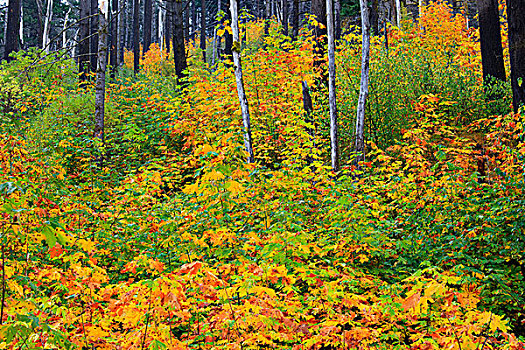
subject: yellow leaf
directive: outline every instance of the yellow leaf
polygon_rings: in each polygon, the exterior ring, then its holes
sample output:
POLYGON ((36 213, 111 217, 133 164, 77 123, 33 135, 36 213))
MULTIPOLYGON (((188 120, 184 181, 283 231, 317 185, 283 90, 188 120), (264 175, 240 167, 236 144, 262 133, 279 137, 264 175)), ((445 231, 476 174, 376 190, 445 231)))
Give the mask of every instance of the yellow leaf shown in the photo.
POLYGON ((227 182, 226 186, 230 193, 235 196, 236 195, 240 193, 245 190, 244 189, 243 186, 238 182, 234 180, 227 182))

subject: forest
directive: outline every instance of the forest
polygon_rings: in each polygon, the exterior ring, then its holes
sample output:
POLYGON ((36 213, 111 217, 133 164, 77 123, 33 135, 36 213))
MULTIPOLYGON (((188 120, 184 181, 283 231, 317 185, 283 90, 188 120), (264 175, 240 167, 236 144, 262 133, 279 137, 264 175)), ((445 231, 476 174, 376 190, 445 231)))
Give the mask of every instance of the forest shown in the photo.
POLYGON ((525 349, 525 0, 99 0, 3 0, 0 9, 0 151, 0 349, 288 349, 292 350, 369 349, 458 350, 525 349))

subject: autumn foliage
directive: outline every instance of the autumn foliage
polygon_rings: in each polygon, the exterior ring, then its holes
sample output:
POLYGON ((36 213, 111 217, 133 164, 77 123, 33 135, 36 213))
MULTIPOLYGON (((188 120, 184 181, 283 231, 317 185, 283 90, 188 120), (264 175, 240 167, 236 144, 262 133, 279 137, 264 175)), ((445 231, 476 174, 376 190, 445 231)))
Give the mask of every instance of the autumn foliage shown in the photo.
MULTIPOLYGON (((484 90, 479 84, 457 94, 444 79, 480 79, 479 51, 475 31, 466 29, 461 16, 453 16, 447 6, 439 2, 425 9, 423 19, 413 27, 389 28, 389 62, 380 39, 375 39, 372 50, 372 76, 398 61, 408 64, 435 50, 427 71, 438 72, 428 81, 428 94, 409 86, 399 86, 395 101, 381 92, 390 89, 388 77, 372 84, 370 122, 392 127, 388 138, 384 127, 368 131, 368 155, 360 171, 356 168, 347 142, 342 173, 334 177, 327 165, 326 102, 321 91, 314 92, 313 126, 308 122, 302 105, 301 81, 314 85, 312 42, 306 29, 295 43, 282 36, 274 25, 263 49, 261 23, 250 24, 243 61, 246 87, 251 110, 256 164, 245 164, 240 113, 231 67, 223 62, 211 67, 192 62, 187 89, 180 90, 173 75, 172 59, 155 45, 147 53, 137 80, 124 74, 108 85, 106 145, 96 144, 89 128, 92 87, 77 89, 74 73, 65 65, 43 75, 37 70, 28 73, 34 84, 18 83, 31 99, 19 99, 0 126, 0 212, 2 296, 0 349, 262 349, 523 349, 525 294, 524 229, 523 208, 525 140, 523 116, 508 113, 508 106, 481 107, 484 90), (314 125, 318 131, 315 140, 307 133, 314 125), (493 115, 496 108, 507 112, 493 115)), ((354 57, 360 48, 354 33, 340 42, 339 80, 350 85, 339 91, 343 140, 351 140, 358 62, 354 57)), ((3 71, 11 77, 24 65, 15 61, 3 71)), ((410 79, 401 75, 404 68, 397 66, 390 79, 410 79)))

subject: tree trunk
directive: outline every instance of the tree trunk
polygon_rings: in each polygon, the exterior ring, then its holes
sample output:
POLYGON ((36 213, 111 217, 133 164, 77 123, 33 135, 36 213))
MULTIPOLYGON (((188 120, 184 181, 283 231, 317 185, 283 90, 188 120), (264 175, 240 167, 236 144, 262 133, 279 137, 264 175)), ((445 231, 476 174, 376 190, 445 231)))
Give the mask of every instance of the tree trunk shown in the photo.
POLYGON ((203 62, 206 63, 206 0, 201 0, 201 15, 200 36, 200 49, 202 50, 203 62))
POLYGON ((340 39, 342 34, 341 17, 341 1, 339 0, 335 0, 335 13, 334 18, 335 24, 334 22, 335 30, 335 39, 338 40, 340 39))
POLYGON ((144 3, 144 11, 143 44, 143 56, 148 51, 151 44, 151 40, 152 18, 152 0, 145 0, 144 3))
POLYGON ((397 27, 400 27, 401 25, 401 4, 400 0, 395 0, 396 16, 396 23, 397 27))
POLYGON ((233 56, 238 96, 241 108, 244 130, 244 141, 246 152, 248 153, 247 162, 252 164, 254 161, 254 155, 252 145, 252 140, 249 109, 248 103, 244 89, 242 68, 240 52, 241 50, 239 29, 238 16, 238 7, 237 0, 230 0, 231 25, 233 40, 233 56))
MULTIPOLYGON (((24 29, 24 25, 23 16, 24 18, 23 9, 23 1, 21 4, 21 10, 20 23, 19 34, 20 46, 22 50, 24 46, 24 33, 23 35, 24 29)), ((69 14, 69 10, 66 16, 66 20, 69 14)), ((67 23, 67 20, 66 21, 67 23)))
POLYGON ((184 19, 184 36, 186 39, 189 38, 190 34, 190 22, 191 10, 188 5, 187 7, 185 4, 184 19))
POLYGON ((65 51, 67 44, 67 27, 69 19, 69 15, 71 11, 71 6, 68 10, 64 19, 62 31, 62 47, 65 51))
POLYGON ((43 48, 46 53, 48 53, 50 48, 50 40, 49 35, 51 27, 51 22, 53 14, 53 0, 48 0, 47 4, 46 15, 44 24, 43 37, 43 48))
POLYGON ((191 35, 191 39, 195 44, 196 40, 196 31, 197 25, 196 27, 197 20, 197 16, 196 1, 198 0, 190 0, 191 2, 191 11, 192 15, 191 28, 192 30, 191 35))
POLYGON ((118 65, 117 61, 118 51, 118 22, 119 0, 112 0, 111 5, 112 9, 111 14, 112 12, 111 21, 111 39, 110 58, 111 74, 111 78, 114 79, 115 77, 115 73, 117 69, 118 65))
MULTIPOLYGON (((217 29, 215 29, 214 32, 213 44, 212 49, 212 57, 211 66, 215 65, 216 60, 220 59, 219 48, 220 44, 218 35, 217 34, 217 29)), ((221 0, 217 0, 217 17, 221 9, 221 0)))
POLYGON ((185 47, 184 39, 183 16, 183 7, 184 5, 183 0, 175 0, 174 4, 173 31, 173 39, 175 68, 178 79, 179 85, 186 86, 186 75, 185 71, 187 67, 185 47))
POLYGON ((288 36, 288 0, 281 0, 282 14, 282 21, 283 35, 288 36))
POLYGON ((90 22, 88 18, 91 12, 90 7, 90 0, 80 0, 80 14, 79 31, 78 52, 79 78, 81 82, 86 81, 87 75, 90 71, 89 67, 90 61, 90 41, 88 37, 90 29, 89 26, 90 22))
POLYGON ((505 81, 506 79, 503 56, 503 52, 501 39, 499 15, 498 8, 498 4, 497 0, 478 0, 480 41, 482 61, 483 77, 485 84, 492 84, 494 79, 505 81))
POLYGON ((315 40, 314 47, 314 68, 321 76, 322 81, 326 86, 327 80, 326 69, 324 64, 326 51, 325 49, 326 39, 326 18, 326 0, 311 0, 311 11, 318 23, 323 25, 321 26, 315 26, 314 31, 315 40))
POLYGON ((5 42, 4 59, 9 62, 13 59, 9 55, 13 52, 18 51, 19 47, 19 31, 20 27, 21 7, 21 0, 9 0, 8 8, 7 21, 7 26, 5 42))
MULTIPOLYGON (((105 96, 105 78, 107 62, 107 47, 108 25, 107 21, 108 9, 108 0, 100 0, 99 7, 99 19, 98 21, 99 25, 97 65, 96 75, 95 98, 95 120, 94 137, 98 138, 103 146, 104 140, 104 118, 105 96)), ((99 161, 99 166, 102 166, 103 158, 101 155, 99 161)))
POLYGON ((166 11, 162 8, 164 7, 159 7, 158 12, 158 30, 159 46, 161 51, 165 50, 165 38, 164 33, 165 25, 166 11))
POLYGON ((299 34, 299 0, 292 0, 292 40, 296 40, 299 34))
POLYGON ((41 0, 36 0, 37 8, 37 27, 38 25, 37 32, 38 37, 37 40, 38 46, 39 48, 43 48, 43 11, 43 6, 41 0))
POLYGON ((98 12, 98 0, 91 0, 91 15, 90 22, 91 20, 90 31, 91 29, 90 36, 90 47, 91 71, 96 73, 97 68, 97 64, 98 42, 98 21, 99 17, 98 12))
POLYGON ((173 0, 167 0, 166 4, 167 8, 166 11, 165 24, 165 28, 164 32, 165 36, 165 43, 167 52, 169 53, 171 49, 171 41, 172 37, 171 35, 171 31, 173 24, 173 0))
POLYGON ((339 157, 338 128, 336 96, 335 67, 335 36, 334 21, 333 0, 326 0, 327 29, 328 45, 328 62, 329 82, 328 86, 329 94, 330 125, 331 162, 332 170, 335 174, 339 169, 339 157))
POLYGON ((511 71, 510 77, 513 95, 513 108, 516 113, 519 107, 525 103, 525 0, 507 0, 507 10, 509 47, 511 71))
POLYGON ((375 35, 379 35, 379 1, 377 0, 372 0, 371 5, 370 12, 371 30, 371 34, 375 35))
POLYGON ((123 0, 119 5, 120 5, 118 17, 119 38, 118 43, 118 47, 117 66, 120 66, 124 61, 125 36, 126 32, 126 27, 128 23, 126 19, 127 19, 126 12, 127 14, 127 1, 123 0))
POLYGON ((266 0, 266 11, 264 27, 264 35, 265 37, 269 35, 269 23, 271 16, 271 0, 266 0))
POLYGON ((362 51, 361 74, 360 90, 357 108, 355 141, 356 163, 363 161, 365 157, 364 132, 365 111, 368 93, 369 77, 370 45, 370 29, 369 12, 367 0, 360 0, 362 27, 362 51))
POLYGON ((137 75, 139 70, 140 48, 140 43, 139 34, 140 36, 139 27, 139 0, 134 0, 133 13, 133 42, 134 64, 134 74, 137 75))

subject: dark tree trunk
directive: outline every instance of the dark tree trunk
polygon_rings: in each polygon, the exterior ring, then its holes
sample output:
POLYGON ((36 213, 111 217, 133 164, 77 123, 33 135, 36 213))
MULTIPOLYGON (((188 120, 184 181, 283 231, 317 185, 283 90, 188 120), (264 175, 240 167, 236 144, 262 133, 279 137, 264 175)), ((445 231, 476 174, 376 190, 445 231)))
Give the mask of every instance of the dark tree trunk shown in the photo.
POLYGON ((200 44, 200 49, 202 50, 203 60, 206 64, 206 0, 201 0, 201 17, 200 44))
POLYGON ((288 37, 288 0, 282 0, 282 20, 283 34, 288 37))
POLYGON ((151 44, 152 17, 152 0, 145 0, 144 3, 144 16, 143 39, 143 55, 148 51, 151 44))
POLYGON ((501 39, 499 15, 498 8, 498 4, 497 0, 478 0, 480 41, 482 61, 483 77, 485 83, 491 84, 496 79, 503 81, 506 79, 503 56, 503 52, 501 39))
POLYGON ((98 22, 99 18, 98 13, 98 0, 91 0, 91 15, 90 22, 91 22, 90 29, 90 51, 91 69, 94 73, 97 69, 97 65, 98 43, 98 29, 99 31, 98 22))
POLYGON ((299 0, 292 0, 292 39, 295 40, 297 39, 299 31, 299 0))
POLYGON ((90 42, 88 38, 89 34, 89 24, 90 22, 88 18, 90 14, 91 5, 89 0, 80 0, 80 15, 79 32, 78 55, 78 66, 79 64, 80 81, 85 81, 87 78, 87 73, 89 72, 90 58, 90 42))
POLYGON ((515 112, 517 112, 519 107, 525 103, 525 0, 507 0, 508 35, 509 39, 509 47, 511 71, 510 77, 513 94, 513 107, 515 112))
POLYGON ((338 40, 341 38, 342 31, 341 24, 341 1, 339 0, 335 0, 335 26, 335 39, 338 40))
POLYGON ((139 70, 140 47, 139 30, 139 0, 134 0, 133 13, 133 42, 134 64, 134 74, 137 75, 139 70))
POLYGON ((115 76, 115 72, 117 68, 118 64, 117 65, 118 42, 118 0, 112 0, 111 7, 112 7, 111 26, 111 42, 110 55, 111 77, 114 78, 115 76))
POLYGON ((379 1, 377 0, 372 0, 370 10, 370 18, 372 33, 372 35, 379 35, 379 1))
POLYGON ((5 44, 4 59, 8 61, 8 62, 12 60, 10 53, 18 51, 19 47, 19 34, 20 28, 21 6, 21 0, 9 0, 8 8, 7 29, 6 33, 5 44))
POLYGON ((190 6, 186 6, 184 13, 184 36, 185 38, 189 38, 190 34, 190 21, 191 11, 189 7, 190 6))
POLYGON ((171 31, 173 24, 173 0, 167 0, 166 5, 167 6, 166 11, 166 16, 164 24, 165 26, 164 32, 165 38, 165 44, 167 52, 169 53, 171 49, 171 41, 172 37, 171 35, 171 31))
POLYGON ((184 86, 185 85, 186 75, 185 71, 187 67, 185 47, 184 37, 183 18, 183 7, 184 5, 183 0, 175 0, 174 5, 173 30, 173 39, 175 68, 179 83, 184 86))
POLYGON ((128 24, 127 17, 127 6, 128 8, 127 0, 123 0, 120 5, 121 8, 118 9, 119 13, 118 15, 119 21, 119 26, 118 24, 119 32, 118 59, 117 64, 119 65, 124 62, 124 52, 125 44, 126 28, 128 24))
MULTIPOLYGON (((104 131, 105 127, 104 119, 105 109, 105 80, 107 61, 107 40, 108 34, 107 11, 107 7, 101 11, 98 12, 99 24, 99 40, 97 56, 96 84, 95 89, 95 120, 94 137, 99 138, 103 146, 105 139, 104 131)), ((103 166, 103 156, 101 154, 99 160, 99 166, 103 166)), ((101 151, 102 152, 103 147, 102 146, 101 151)))
POLYGON ((314 29, 315 42, 314 47, 314 68, 321 76, 322 81, 326 87, 328 78, 325 65, 326 43, 326 36, 327 32, 326 27, 327 24, 326 19, 326 2, 323 0, 311 0, 311 11, 318 23, 323 25, 321 26, 316 26, 314 29))

